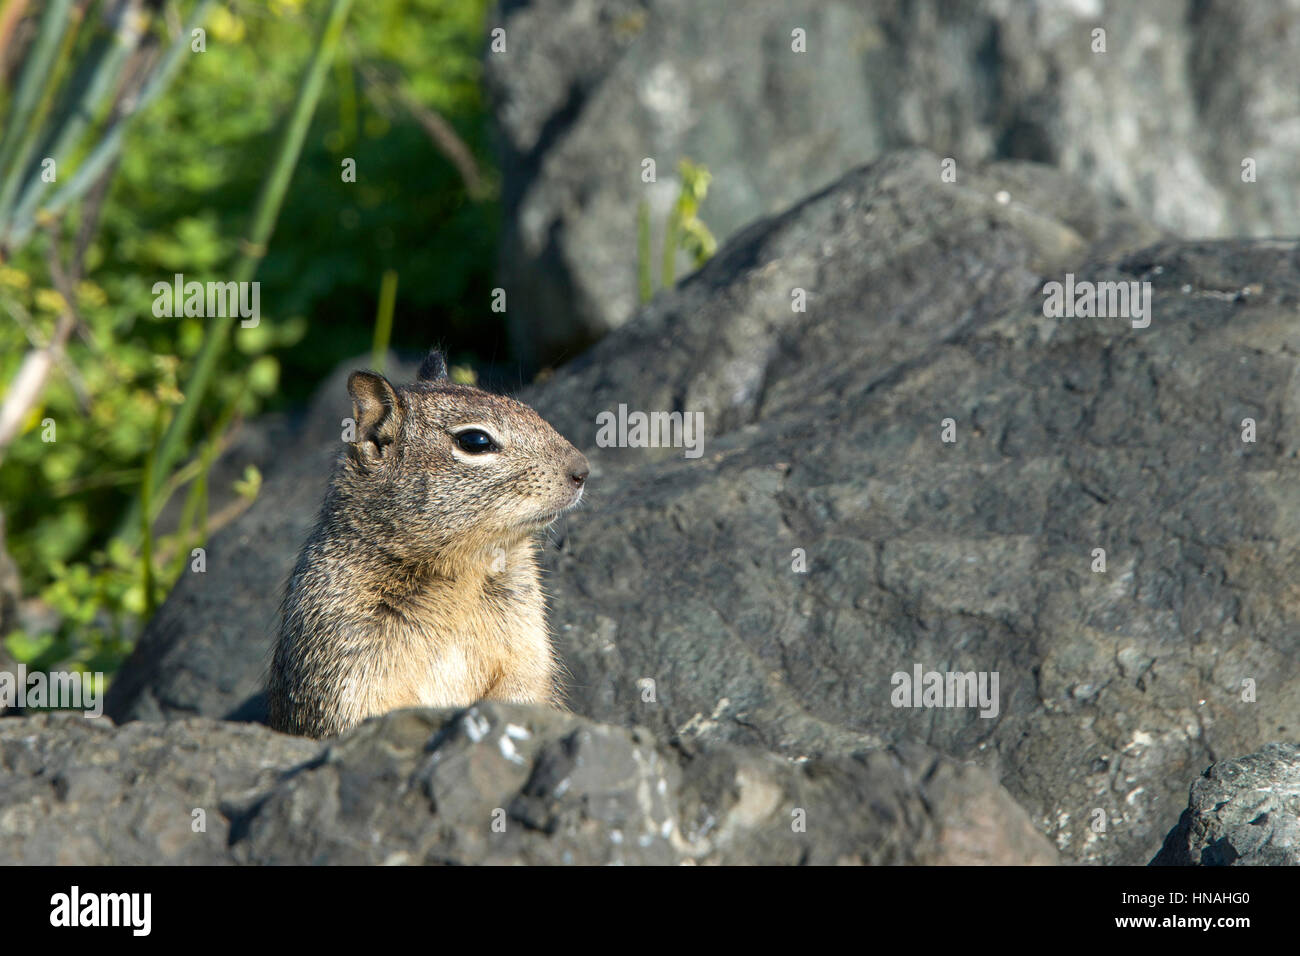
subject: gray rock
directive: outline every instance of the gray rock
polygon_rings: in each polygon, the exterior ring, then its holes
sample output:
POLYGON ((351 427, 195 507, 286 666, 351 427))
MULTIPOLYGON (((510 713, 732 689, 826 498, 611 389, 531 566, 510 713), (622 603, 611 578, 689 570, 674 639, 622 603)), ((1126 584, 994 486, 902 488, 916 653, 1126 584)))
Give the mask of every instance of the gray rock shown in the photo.
POLYGON ((1089 185, 1097 195, 1122 199, 1160 227, 1191 237, 1300 233, 1300 165, 1294 104, 1294 65, 1300 57, 1296 9, 1281 0, 1245 4, 1222 0, 1152 0, 1139 4, 1105 4, 1097 0, 986 0, 958 5, 936 0, 864 4, 843 0, 754 0, 739 11, 725 0, 535 0, 502 4, 496 22, 506 30, 507 50, 487 55, 485 66, 502 148, 506 230, 501 262, 514 347, 526 362, 549 363, 570 358, 636 312, 637 203, 650 207, 657 263, 664 219, 679 187, 676 170, 681 156, 707 165, 715 177, 701 215, 720 240, 830 183, 853 167, 894 149, 921 145, 958 162, 959 176, 994 159, 1050 162, 1089 185), (656 159, 657 183, 641 183, 641 162, 656 159), (806 30, 807 53, 792 52, 792 29, 806 30), (1255 160, 1257 182, 1242 182, 1242 162, 1255 160), (1105 29, 1106 53, 1093 52, 1093 30, 1105 29))
POLYGON ((411 710, 378 717, 328 745, 277 734, 264 727, 198 718, 163 724, 137 722, 118 729, 105 720, 41 716, 0 721, 0 864, 276 863, 281 864, 504 863, 589 864, 628 863, 805 863, 1053 864, 1058 854, 1001 786, 984 772, 918 747, 793 760, 744 747, 684 748, 657 741, 641 730, 605 726, 542 708, 482 704, 463 712, 411 710), (194 832, 195 810, 204 810, 206 830, 194 832))
POLYGON ((1300 866, 1300 745, 1273 742, 1254 754, 1213 764, 1190 788, 1189 804, 1152 865, 1230 865, 1300 866))
MULTIPOLYGON (((693 746, 739 745, 791 757, 841 755, 918 740, 954 758, 974 760, 1000 779, 1069 860, 1092 863, 1145 863, 1178 818, 1189 781, 1222 752, 1248 752, 1294 730, 1300 690, 1300 605, 1289 598, 1300 552, 1296 365, 1300 259, 1295 241, 1154 242, 1158 234, 1048 168, 1004 163, 941 185, 936 155, 908 150, 859 170, 783 215, 742 230, 708 265, 544 385, 524 395, 592 460, 588 505, 554 533, 546 551, 553 629, 570 674, 569 704, 582 716, 693 746), (1083 279, 1151 282, 1154 320, 1143 330, 1122 319, 1047 319, 1041 287, 1069 271, 1083 279), (635 410, 703 412, 703 457, 685 458, 681 449, 597 448, 596 414, 624 404, 635 410), (999 673, 999 713, 891 706, 894 673, 925 670, 999 673), (1259 441, 1242 443, 1244 418, 1257 421, 1259 441), (807 290, 807 312, 791 310, 794 289, 807 290), (956 443, 939 440, 945 418, 954 419, 956 443), (1095 548, 1106 549, 1106 572, 1093 572, 1095 548), (806 554, 807 573, 792 571, 795 548, 806 554), (1256 681, 1255 701, 1241 700, 1245 679, 1256 681)), ((208 575, 180 582, 109 696, 117 719, 235 712, 257 691, 274 623, 277 591, 299 541, 285 533, 311 521, 322 471, 302 444, 267 481, 266 499, 211 544, 208 575)), ((347 408, 341 382, 319 417, 330 427, 347 408)))
POLYGON ((545 709, 484 703, 463 712, 410 710, 371 720, 328 748, 320 759, 288 776, 263 799, 235 844, 236 859, 248 863, 312 863, 668 864, 672 863, 821 864, 837 863, 1048 864, 1056 862, 1056 852, 1002 788, 980 770, 938 757, 922 746, 794 760, 744 747, 684 748, 656 740, 642 730, 611 727, 545 709))
POLYGON ((1223 750, 1248 750, 1295 725, 1300 675, 1295 605, 1286 598, 1297 504, 1294 319, 1300 283, 1295 243, 1168 243, 1102 262, 1078 255, 1080 276, 1152 281, 1156 320, 1144 331, 1115 320, 1049 320, 1042 315, 1041 277, 1065 270, 1026 253, 1048 246, 974 207, 1003 182, 995 173, 939 206, 920 169, 889 162, 872 168, 869 186, 856 177, 733 245, 702 272, 534 396, 537 407, 568 434, 581 434, 584 408, 703 409, 711 436, 698 466, 672 454, 584 447, 597 470, 590 511, 571 523, 551 581, 577 709, 610 723, 643 722, 660 734, 707 726, 709 736, 779 748, 830 744, 844 728, 894 741, 918 737, 950 754, 986 759, 1068 857, 1084 862, 1137 863, 1148 859, 1176 817, 1187 781, 1223 750), (893 710, 889 678, 918 662, 940 670, 999 670, 1005 707, 993 725, 961 711, 893 710), (790 287, 815 289, 809 317, 788 314, 790 287), (1265 443, 1242 444, 1241 421, 1273 422, 1265 443), (944 417, 960 423, 958 444, 944 448, 937 433, 944 417), (637 679, 657 683, 658 704, 641 704, 637 679), (790 573, 795 547, 809 555, 810 574, 790 573), (1240 701, 1245 678, 1259 682, 1258 704, 1240 701), (928 242, 890 219, 928 223, 928 242), (1107 550, 1107 573, 1089 570, 1096 547, 1107 550))
POLYGON ((221 804, 266 789, 282 772, 314 756, 320 749, 316 742, 275 734, 263 727, 205 720, 187 720, 163 724, 138 722, 118 728, 105 718, 87 720, 78 715, 45 714, 0 720, 0 864, 67 865, 212 864, 230 862, 227 822, 221 804))

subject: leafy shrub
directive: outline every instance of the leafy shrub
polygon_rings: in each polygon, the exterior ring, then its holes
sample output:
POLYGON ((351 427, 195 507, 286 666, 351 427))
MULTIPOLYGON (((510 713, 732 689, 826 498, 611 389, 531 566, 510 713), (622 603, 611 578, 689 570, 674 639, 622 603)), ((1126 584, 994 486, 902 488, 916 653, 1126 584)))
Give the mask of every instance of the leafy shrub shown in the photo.
MULTIPOLYGON (((197 281, 228 280, 318 32, 318 7, 298 0, 217 5, 207 21, 206 51, 189 55, 169 88, 131 126, 76 288, 77 331, 0 467, 0 505, 7 517, 8 546, 19 567, 25 594, 41 599, 33 628, 7 635, 7 650, 34 667, 73 666, 112 671, 207 532, 207 468, 232 424, 267 409, 299 402, 336 363, 367 351, 381 275, 400 275, 391 336, 394 347, 418 350, 435 341, 473 356, 504 348, 498 317, 488 310, 499 209, 491 197, 496 177, 487 160, 487 113, 478 78, 488 0, 371 0, 354 8, 260 270, 262 319, 256 328, 238 328, 200 408, 188 462, 163 482, 163 495, 185 495, 178 523, 136 544, 117 532, 137 495, 161 430, 179 404, 209 319, 154 316, 152 286, 179 273, 197 281), (457 168, 437 152, 410 112, 391 108, 363 77, 379 74, 421 108, 438 112, 466 143, 483 176, 473 196, 457 168), (343 159, 356 160, 356 183, 342 182, 343 159), (47 420, 54 422, 54 441, 44 441, 47 420)), ((49 266, 55 240, 42 231, 0 266, 0 308, 15 320, 0 324, 0 382, 11 383, 28 349, 48 342, 65 307, 49 266)), ((75 208, 60 218, 64 237, 74 235, 81 221, 75 208)), ((236 489, 246 498, 255 495, 260 476, 253 469, 236 489)))

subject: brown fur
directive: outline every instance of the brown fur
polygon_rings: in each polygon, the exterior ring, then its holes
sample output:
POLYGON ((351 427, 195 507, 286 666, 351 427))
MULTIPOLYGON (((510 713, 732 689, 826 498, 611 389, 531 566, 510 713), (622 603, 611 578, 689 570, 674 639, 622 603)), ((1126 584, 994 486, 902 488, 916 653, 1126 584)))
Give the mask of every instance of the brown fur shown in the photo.
POLYGON ((503 396, 448 382, 440 354, 432 353, 412 386, 395 386, 375 373, 356 372, 349 379, 357 437, 337 463, 317 526, 307 542, 288 583, 268 690, 271 727, 285 732, 318 737, 335 736, 368 717, 406 706, 466 706, 481 698, 562 705, 536 558, 536 533, 580 500, 588 466, 585 458, 528 406, 503 396), (458 448, 453 433, 476 424, 498 441, 500 452, 476 456, 458 448))

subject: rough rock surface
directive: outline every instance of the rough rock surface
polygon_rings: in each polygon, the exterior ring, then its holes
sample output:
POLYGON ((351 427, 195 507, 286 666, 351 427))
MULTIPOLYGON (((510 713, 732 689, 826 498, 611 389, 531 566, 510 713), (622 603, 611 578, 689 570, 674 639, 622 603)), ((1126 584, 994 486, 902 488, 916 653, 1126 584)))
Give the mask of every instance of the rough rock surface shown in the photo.
POLYGON ((377 718, 329 745, 281 735, 261 726, 195 718, 163 724, 138 722, 116 729, 109 721, 47 716, 0 720, 0 863, 204 863, 345 864, 440 863, 766 863, 1051 864, 1058 854, 1003 789, 982 770, 937 756, 922 746, 796 761, 742 747, 682 748, 656 741, 644 731, 611 727, 541 708, 484 704, 465 711, 403 711, 377 718), (195 832, 195 810, 204 810, 206 827, 195 832))
POLYGON ((1300 865, 1300 746, 1274 742, 1254 754, 1213 764, 1191 787, 1188 808, 1168 838, 1160 854, 1152 861, 1154 865, 1300 865))
POLYGON ((845 172, 890 150, 919 145, 956 160, 961 172, 997 158, 1054 164, 1106 196, 1120 197, 1157 225, 1188 237, 1300 233, 1300 124, 1295 117, 1294 64, 1300 60, 1300 11, 1284 0, 1158 0, 1108 4, 1098 0, 911 0, 865 4, 844 0, 750 0, 741 15, 729 0, 532 0, 503 4, 497 21, 507 32, 507 50, 485 57, 502 142, 506 233, 501 259, 514 343, 526 361, 568 359, 636 311, 637 203, 649 204, 657 257, 664 220, 678 190, 677 163, 683 155, 709 167, 715 178, 700 215, 720 239, 826 185, 845 172), (656 160, 657 183, 640 181, 644 158, 656 160), (794 29, 805 30, 807 53, 792 51, 794 29), (1256 182, 1243 182, 1242 162, 1255 160, 1256 182), (1105 52, 1093 52, 1096 29, 1105 30, 1105 52))
MULTIPOLYGON (((908 150, 863 168, 784 214, 741 231, 707 266, 546 384, 523 395, 590 457, 593 468, 588 504, 553 533, 546 549, 553 630, 572 676, 568 700, 577 714, 692 744, 733 743, 800 757, 920 740, 950 757, 975 759, 998 777, 1069 860, 1136 864, 1151 859, 1184 806, 1187 784, 1221 753, 1246 753, 1296 732, 1300 703, 1300 494, 1295 460, 1299 449, 1300 245, 1282 241, 1171 242, 1047 168, 1015 162, 941 185, 936 155, 908 150), (1123 319, 1047 319, 1041 286, 1069 272, 1081 279, 1151 282, 1153 319, 1144 330, 1123 319), (681 449, 596 448, 596 413, 618 407, 704 413, 704 456, 685 459, 681 449), (993 719, 966 709, 892 707, 892 674, 922 668, 999 673, 1001 703, 993 719), (1243 419, 1256 421, 1258 441, 1242 442, 1243 419), (793 290, 807 291, 807 312, 792 310, 793 290), (941 441, 942 421, 952 418, 957 441, 941 441), (1106 571, 1094 571, 1095 548, 1105 549, 1106 571), (807 573, 793 571, 796 548, 806 556, 807 573)), ((347 402, 340 378, 323 395, 308 430, 267 477, 262 501, 210 543, 208 572, 181 580, 109 695, 114 718, 255 713, 280 587, 315 509, 347 402)))
POLYGON ((88 720, 79 715, 45 714, 0 720, 0 865, 212 864, 229 860, 228 829, 220 803, 268 788, 283 771, 314 756, 321 749, 312 741, 279 735, 257 725, 191 720, 163 723, 136 722, 118 729, 106 718, 88 720))

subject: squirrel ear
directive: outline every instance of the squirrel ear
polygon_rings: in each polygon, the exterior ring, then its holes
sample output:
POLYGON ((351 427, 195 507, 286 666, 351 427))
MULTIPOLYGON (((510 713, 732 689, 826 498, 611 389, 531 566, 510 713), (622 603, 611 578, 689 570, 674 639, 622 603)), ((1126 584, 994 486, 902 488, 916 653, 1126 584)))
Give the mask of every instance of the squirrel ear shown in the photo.
POLYGON ((364 460, 373 460, 384 457, 397 437, 404 412, 402 404, 393 386, 381 374, 365 371, 356 371, 349 376, 347 387, 353 402, 354 419, 356 423, 356 440, 351 447, 352 453, 364 460))
POLYGON ((445 380, 447 376, 447 367, 445 359, 442 353, 436 349, 430 351, 421 364, 416 379, 423 381, 432 381, 445 380))

